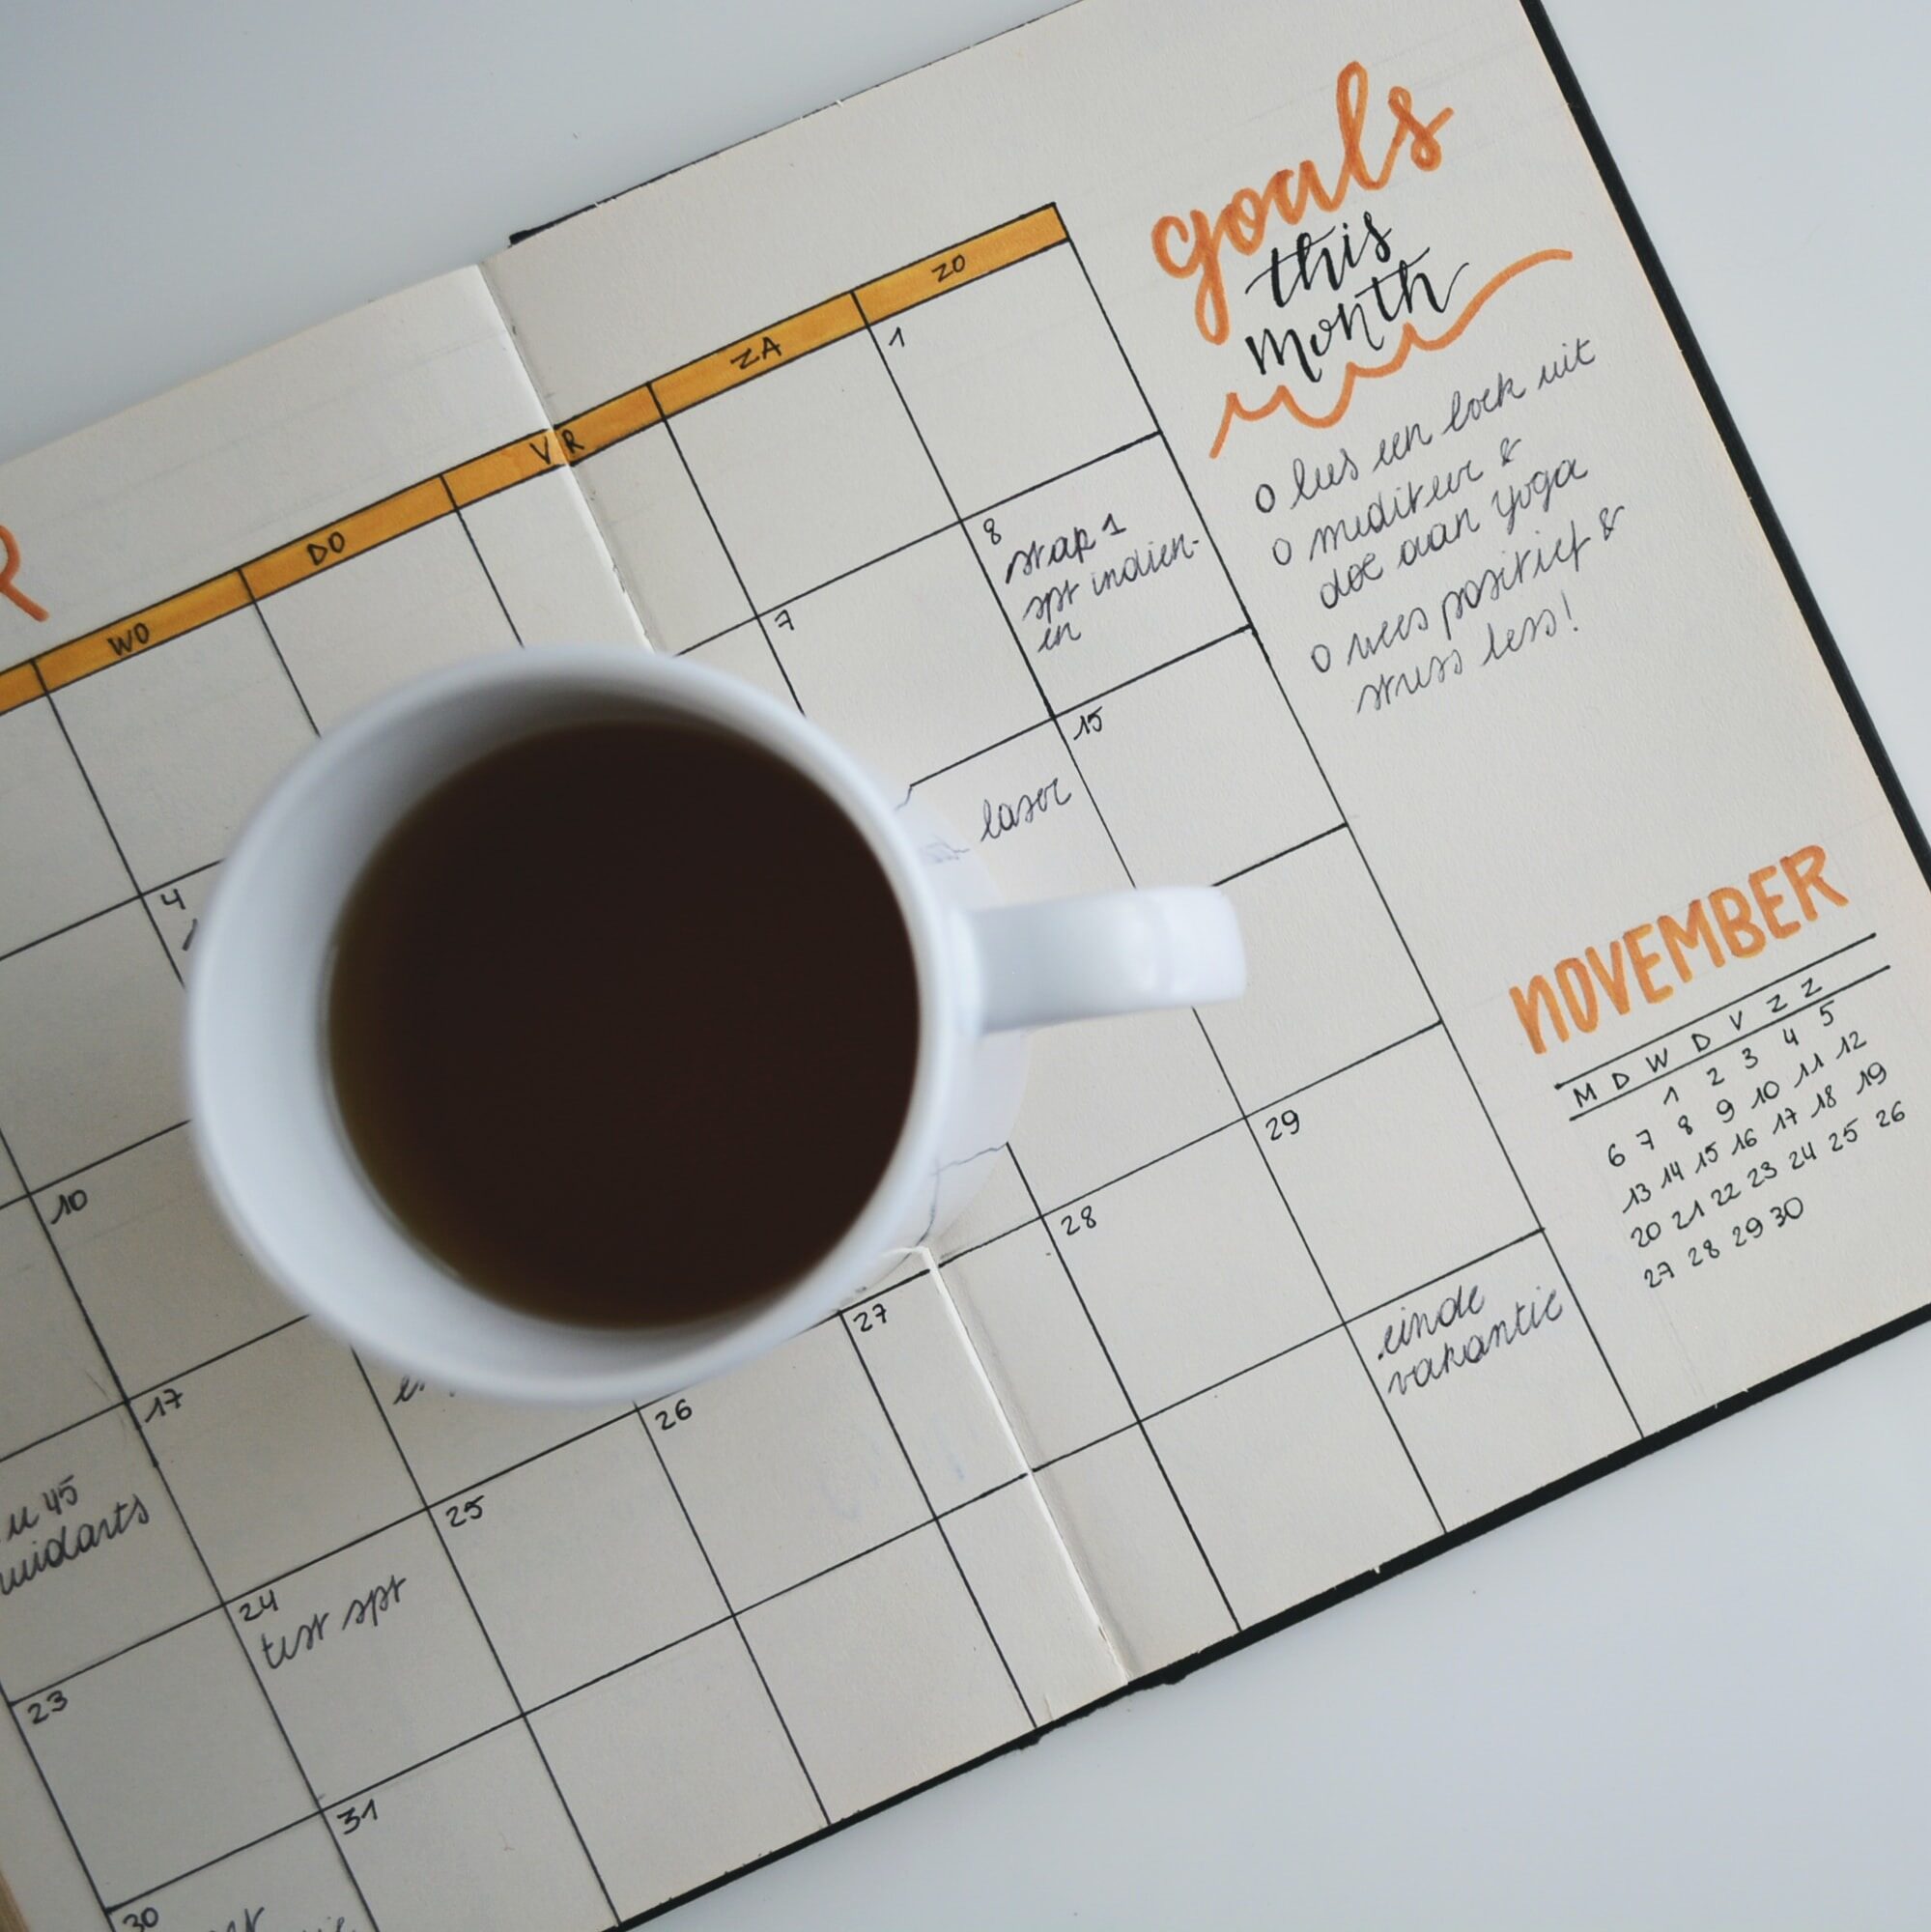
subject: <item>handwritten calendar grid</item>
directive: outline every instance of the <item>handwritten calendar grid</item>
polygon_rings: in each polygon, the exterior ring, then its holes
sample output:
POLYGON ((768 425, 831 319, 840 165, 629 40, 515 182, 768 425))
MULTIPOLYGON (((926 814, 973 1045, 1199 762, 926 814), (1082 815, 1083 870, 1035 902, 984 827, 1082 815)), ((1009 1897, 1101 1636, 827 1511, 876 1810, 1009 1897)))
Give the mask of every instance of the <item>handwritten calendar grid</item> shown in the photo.
MULTIPOLYGON (((1049 1720, 1023 1685, 949 1528, 994 1496, 1034 1485, 1062 1527, 1129 1448, 1178 1527, 1202 1583, 1185 1648, 1198 1649, 1332 1583, 1251 1561, 1211 1472, 1265 1447, 1300 1396, 1351 1430, 1387 1487, 1348 1576, 1434 1538, 1643 1434, 1327 781, 1071 239, 1049 208, 925 259, 568 420, 554 433, 585 485, 621 574, 660 644, 759 681, 847 739, 1000 867, 1047 837, 1082 887, 1209 878, 1235 893, 1269 994, 1319 993, 1320 973, 1292 954, 1287 908, 1316 905, 1376 994, 1339 1064, 1306 1061, 1281 1014, 1162 1015, 1145 1029, 1152 1073, 1099 1132, 1067 1129, 1060 1097, 1099 1066, 1096 1032, 1038 1045, 1043 1116, 1029 1108, 935 1283, 922 1268, 869 1291, 781 1352, 855 1382, 902 1464, 894 1525, 771 1589, 746 1588, 690 1456, 679 1399, 546 1426, 526 1451, 436 1481, 437 1448, 410 1433, 430 1394, 345 1368, 380 1419, 385 1510, 279 1566, 203 1549, 190 1462, 168 1439, 196 1377, 264 1401, 302 1385, 327 1345, 264 1299, 207 1353, 126 1378, 91 1308, 80 1193, 104 1191, 120 1162, 185 1158, 179 1110, 74 1161, 46 1122, 0 1117, 0 1147, 17 1183, 0 1212, 26 1209, 112 1381, 113 1396, 10 1451, 0 1468, 123 1417, 202 1578, 173 1617, 5 1694, 58 1810, 66 1800, 29 1707, 218 1619, 226 1624, 300 1784, 297 1812, 181 1868, 102 1885, 69 1833, 111 1922, 128 1907, 283 1835, 319 1828, 369 1922, 360 1806, 486 1739, 522 1737, 585 1877, 568 1909, 601 1925, 675 1894, 609 1874, 611 1837, 579 1821, 586 1797, 551 1747, 570 1700, 701 1640, 730 1641, 782 1738, 776 1834, 730 1857, 743 1861, 877 1801, 823 1794, 823 1767, 759 1653, 783 1604, 891 1550, 919 1552, 921 1591, 941 1576, 988 1655, 965 1758, 1049 1720), (464 1567, 465 1510, 567 1456, 617 1455, 646 1459, 690 1542, 700 1620, 542 1696, 522 1694, 518 1665, 464 1567), (493 1715, 364 1780, 317 1776, 255 1658, 247 1608, 306 1574, 412 1535, 479 1638, 493 1715), (1563 1468, 1523 1471, 1403 1426, 1377 1344, 1442 1285, 1490 1266, 1553 1284, 1581 1321, 1565 1374, 1589 1392, 1563 1468), (949 1294, 1019 1437, 1020 1463, 963 1498, 938 1500, 871 1354, 895 1298, 949 1294), (1268 1198, 1299 1302, 1200 1345, 1175 1293, 1146 1331, 1147 1279, 1087 1256, 1176 1222, 1213 1258, 1212 1202, 1268 1198), (805 518, 836 542, 774 535, 748 501, 799 481, 739 468, 765 396, 814 366, 812 409, 854 412, 850 468, 817 456, 826 496, 873 494, 890 514, 805 518), (1394 1134, 1389 1106, 1420 1090, 1435 1153, 1389 1228, 1364 1236, 1325 1221, 1316 1140, 1394 1134), (1063 415, 1095 431, 1095 445, 997 483, 959 416, 1043 343, 1077 349, 1032 374, 1074 393, 1063 415), (954 703, 924 717, 923 685, 876 696, 876 657, 841 663, 842 639, 902 639, 906 615, 976 599, 954 703), (1095 597, 1036 603, 1056 570, 1013 560, 1117 518, 1133 542, 1107 556, 1165 557, 1110 591, 1123 605, 1165 573, 1182 591, 1151 620, 1114 619, 1095 597), (1154 828, 1116 763, 1179 720, 1198 745, 1230 744, 1228 775, 1193 768, 1160 797, 1178 832, 1154 828), (645 548, 673 489, 677 518, 708 534, 715 574, 656 612, 645 548), (1028 1322, 1052 1306, 1072 1406, 1022 1374, 1028 1322), (1077 668, 1081 619, 1124 646, 1104 676, 1077 668), (920 375, 922 328, 951 376, 920 375), (970 301, 974 323, 946 336, 941 314, 970 301)), ((0 950, 0 1019, 10 966, 108 920, 140 921, 176 984, 233 800, 158 824, 116 807, 116 775, 92 769, 90 724, 60 706, 158 666, 225 617, 249 620, 270 655, 248 673, 270 764, 350 703, 311 676, 327 638, 281 621, 279 599, 440 532, 431 573, 469 569, 469 609, 497 612, 506 648, 524 644, 475 511, 554 470, 540 431, 0 677, 0 710, 44 703, 111 849, 88 862, 119 878, 113 899, 0 950)))

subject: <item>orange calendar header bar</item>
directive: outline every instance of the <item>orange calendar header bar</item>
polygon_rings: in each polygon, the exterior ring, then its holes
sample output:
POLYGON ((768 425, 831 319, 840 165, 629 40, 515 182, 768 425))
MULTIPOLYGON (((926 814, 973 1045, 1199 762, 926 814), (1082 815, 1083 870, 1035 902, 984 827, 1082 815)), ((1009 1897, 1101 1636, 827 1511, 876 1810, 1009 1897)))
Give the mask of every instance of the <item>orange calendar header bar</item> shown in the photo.
POLYGON ((14 708, 41 696, 43 689, 35 664, 30 660, 0 672, 0 714, 14 708))
POLYGON ((1068 239, 1057 211, 1048 207, 868 283, 856 292, 856 298, 868 323, 878 324, 947 291, 1043 251, 1068 239))
POLYGON ((1054 247, 1068 239, 1056 209, 1047 206, 771 325, 761 331, 618 394, 562 422, 504 443, 108 626, 70 640, 0 674, 0 712, 6 712, 128 657, 285 590, 377 546, 554 469, 575 464, 670 416, 964 284, 1054 247))
POLYGON ((72 639, 35 660, 47 690, 55 690, 108 665, 153 647, 248 605, 248 590, 239 571, 230 571, 102 628, 72 639))
POLYGON ((259 600, 451 512, 454 506, 450 492, 439 475, 409 488, 241 566, 241 573, 251 593, 259 600))
POLYGON ((851 295, 845 293, 730 346, 652 381, 650 386, 666 417, 690 408, 825 345, 864 329, 865 320, 851 295))
POLYGON ((566 420, 558 430, 567 462, 575 463, 662 420, 662 412, 647 383, 566 420))
POLYGON ((560 431, 545 430, 534 435, 518 439, 445 472, 444 477, 454 507, 463 507, 566 464, 569 460, 567 437, 560 431))

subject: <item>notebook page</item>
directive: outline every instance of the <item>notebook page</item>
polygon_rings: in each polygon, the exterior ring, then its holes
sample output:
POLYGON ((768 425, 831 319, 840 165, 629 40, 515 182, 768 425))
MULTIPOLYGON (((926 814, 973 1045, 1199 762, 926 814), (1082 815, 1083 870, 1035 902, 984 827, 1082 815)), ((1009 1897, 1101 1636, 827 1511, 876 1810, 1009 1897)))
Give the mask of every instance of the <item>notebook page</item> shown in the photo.
MULTIPOLYGON (((151 1886, 273 1831, 288 1841, 289 1877, 231 1909, 363 1909, 316 1809, 324 1791, 291 1747, 293 1725, 265 1691, 263 1646, 294 1579, 251 1587, 296 1552, 354 1543, 341 1591, 358 1600, 412 1568, 366 1534, 418 1500, 360 1372, 254 1275, 216 1226, 191 1165, 178 1078, 180 989, 220 854, 259 792, 335 718, 412 670, 554 637, 639 635, 573 484, 550 464, 551 433, 479 273, 469 270, 382 301, 0 469, 14 594, 0 606, 0 1675, 14 1717, 0 1737, 0 1858, 33 1925, 81 1925, 151 1886)), ((409 1639, 395 1603, 383 1632, 409 1639)), ((413 1722, 403 1693, 389 1728, 413 1722)))
POLYGON ((1315 1602, 1921 1307, 1909 1253, 1925 1054, 1926 882, 1541 49, 1513 0, 1318 11, 1094 0, 551 227, 485 265, 556 419, 620 395, 648 401, 648 426, 578 467, 591 509, 670 649, 744 668, 934 806, 1015 897, 1177 881, 1224 883, 1241 910, 1254 983, 1238 1005, 1042 1036, 1024 1112, 946 1280, 1092 1592, 1139 1672, 1315 1602))
POLYGON ((18 754, 0 766, 72 849, 12 840, 0 980, 1 1126, 15 1163, 3 1413, 43 1433, 0 1448, 13 1564, 59 1548, 0 1599, 0 1861, 25 1897, 167 1925, 263 1913, 355 1925, 611 1924, 1023 1734, 1119 1684, 1313 1602, 1913 1308, 1901 1203, 1922 1082, 1923 886, 1525 26, 1494 1, 1295 24, 1291 60, 1271 10, 1084 6, 560 226, 488 266, 516 347, 469 274, 409 293, 0 473, 18 559, 0 616, 18 754), (1256 957, 1244 1007, 1042 1037, 1027 1114, 944 1245, 740 1377, 620 1416, 493 1410, 359 1365, 268 1298, 205 1222, 168 1109, 174 973, 190 967, 196 877, 300 734, 439 651, 636 631, 759 682, 936 805, 1017 896, 1161 880, 1228 880, 1256 957), (1242 232, 1270 175, 1308 156, 1334 207, 1185 270, 1192 211, 1242 232), (203 1255, 192 1281, 159 1280, 155 1256, 203 1255))
POLYGON ((10 835, 0 876, 0 1674, 13 1720, 0 1736, 1 1858, 37 1923, 430 1925, 608 1924, 1118 1690, 1125 1674, 927 1252, 912 1253, 852 1306, 737 1378, 645 1408, 539 1409, 465 1399, 354 1355, 273 1294, 219 1230, 191 1162, 178 1082, 180 993, 221 850, 266 784, 333 722, 403 677, 486 651, 644 637, 569 467, 596 432, 548 424, 480 274, 472 269, 355 313, 0 471, 14 568, 0 682, 0 754, 10 835))

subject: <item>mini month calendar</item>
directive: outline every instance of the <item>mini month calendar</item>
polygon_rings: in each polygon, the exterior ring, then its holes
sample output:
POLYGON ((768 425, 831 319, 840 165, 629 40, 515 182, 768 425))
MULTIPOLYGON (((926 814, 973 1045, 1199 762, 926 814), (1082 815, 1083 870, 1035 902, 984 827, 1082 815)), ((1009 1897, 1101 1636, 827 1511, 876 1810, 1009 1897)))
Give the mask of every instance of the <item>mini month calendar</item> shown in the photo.
POLYGON ((1931 895, 1919 835, 1538 13, 1515 0, 1398 0, 1371 9, 1093 0, 630 193, 0 469, 0 1868, 35 1928, 602 1932, 1193 1660, 1279 1624, 1927 1311, 1917 1249, 1931 1085, 1931 895), (1065 1028, 1037 1038, 1024 1111, 965 1218, 791 1343, 731 1376, 638 1407, 506 1407, 423 1384, 295 1315, 224 1236, 196 1176, 179 1079, 181 995, 221 855, 259 795, 319 734, 401 679, 467 657, 596 639, 692 657, 797 706, 949 829, 932 863, 975 855, 1009 898, 1214 882, 1235 900, 1252 965, 1242 1002, 1065 1028))

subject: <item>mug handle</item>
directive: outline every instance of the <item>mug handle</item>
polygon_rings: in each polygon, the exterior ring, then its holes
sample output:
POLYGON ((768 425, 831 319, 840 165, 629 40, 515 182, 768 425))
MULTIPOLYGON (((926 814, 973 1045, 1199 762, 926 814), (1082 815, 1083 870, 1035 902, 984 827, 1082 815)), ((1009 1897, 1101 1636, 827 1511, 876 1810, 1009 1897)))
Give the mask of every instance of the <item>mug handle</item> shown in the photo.
POLYGON ((980 989, 980 1026, 986 1032, 1030 1028, 1078 1019, 1220 1002, 1239 996, 1246 984, 1245 953, 1232 900, 1217 888, 1178 887, 1117 892, 963 913, 965 943, 980 989))

